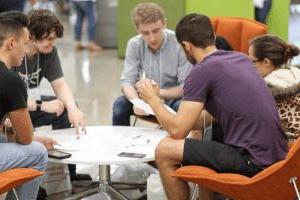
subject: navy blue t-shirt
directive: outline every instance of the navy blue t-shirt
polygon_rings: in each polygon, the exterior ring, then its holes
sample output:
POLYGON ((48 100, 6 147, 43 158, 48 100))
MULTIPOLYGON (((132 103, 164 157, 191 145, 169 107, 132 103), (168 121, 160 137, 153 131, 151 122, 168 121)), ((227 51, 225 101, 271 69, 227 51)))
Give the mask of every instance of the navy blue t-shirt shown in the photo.
POLYGON ((224 133, 224 143, 234 146, 249 153, 251 161, 262 167, 266 167, 276 162, 285 158, 287 151, 287 140, 281 127, 279 116, 275 104, 274 100, 262 77, 257 72, 253 64, 246 55, 237 52, 217 51, 208 56, 200 63, 196 64, 190 72, 185 81, 183 91, 184 89, 183 101, 194 101, 204 103, 204 107, 218 122, 221 126, 224 133))

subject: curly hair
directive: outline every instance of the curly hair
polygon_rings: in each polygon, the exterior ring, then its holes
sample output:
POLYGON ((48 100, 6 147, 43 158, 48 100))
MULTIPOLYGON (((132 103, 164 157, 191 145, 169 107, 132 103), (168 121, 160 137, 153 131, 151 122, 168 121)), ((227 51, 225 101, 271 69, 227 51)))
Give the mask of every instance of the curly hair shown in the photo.
POLYGON ((31 36, 38 40, 41 40, 47 37, 52 33, 50 32, 55 32, 56 36, 56 37, 60 38, 63 37, 63 30, 64 30, 63 26, 57 17, 50 11, 41 9, 42 10, 32 10, 29 14, 28 13, 29 21, 28 29, 31 36))

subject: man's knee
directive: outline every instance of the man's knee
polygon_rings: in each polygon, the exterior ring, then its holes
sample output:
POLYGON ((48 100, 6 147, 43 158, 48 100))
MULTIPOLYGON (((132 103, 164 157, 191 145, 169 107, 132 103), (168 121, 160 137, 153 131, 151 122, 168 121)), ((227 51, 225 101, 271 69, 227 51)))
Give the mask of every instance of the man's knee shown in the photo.
POLYGON ((130 103, 125 96, 121 96, 117 98, 114 103, 113 108, 113 115, 117 117, 117 116, 121 116, 125 114, 128 114, 130 109, 129 107, 131 106, 132 107, 132 105, 130 105, 130 103))
POLYGON ((31 153, 30 154, 35 156, 35 158, 33 162, 35 163, 35 168, 41 171, 45 171, 46 169, 47 164, 48 160, 48 154, 46 149, 45 146, 38 142, 35 142, 35 141, 30 144, 30 152, 27 153, 31 153))
POLYGON ((183 158, 184 145, 185 141, 184 139, 180 140, 176 140, 171 138, 172 137, 164 137, 157 146, 155 150, 155 160, 158 165, 165 163, 169 163, 169 165, 177 165, 181 163, 183 158))
POLYGON ((166 137, 162 139, 157 146, 155 150, 155 158, 156 162, 165 161, 169 159, 170 159, 170 155, 171 151, 170 146, 172 145, 173 141, 174 140, 169 137, 166 137))
POLYGON ((71 124, 69 120, 68 113, 67 109, 64 109, 64 110, 60 116, 60 120, 64 122, 63 123, 65 127, 66 128, 70 128, 71 124))
MULTIPOLYGON (((65 110, 61 113, 62 114, 58 116, 54 115, 56 114, 50 113, 53 114, 53 119, 51 123, 52 123, 52 129, 54 130, 59 129, 70 128, 71 126, 71 124, 69 120, 68 113, 67 109, 63 109, 65 110)), ((49 122, 50 124, 50 121, 49 122)))

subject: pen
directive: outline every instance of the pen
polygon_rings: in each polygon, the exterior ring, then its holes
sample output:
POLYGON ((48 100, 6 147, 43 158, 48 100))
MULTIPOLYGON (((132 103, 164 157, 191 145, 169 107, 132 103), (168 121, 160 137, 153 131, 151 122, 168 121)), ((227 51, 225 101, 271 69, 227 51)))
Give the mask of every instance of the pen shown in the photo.
POLYGON ((143 135, 138 135, 136 136, 135 136, 131 139, 136 139, 141 137, 143 135))
POLYGON ((132 144, 127 146, 123 147, 125 148, 128 148, 133 147, 138 145, 136 144, 132 144))

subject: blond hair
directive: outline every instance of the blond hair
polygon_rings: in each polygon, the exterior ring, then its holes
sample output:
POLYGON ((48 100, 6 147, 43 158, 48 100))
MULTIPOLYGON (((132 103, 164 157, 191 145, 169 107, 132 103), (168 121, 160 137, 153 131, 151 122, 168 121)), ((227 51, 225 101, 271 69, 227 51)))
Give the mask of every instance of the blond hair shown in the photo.
POLYGON ((139 24, 147 24, 157 22, 158 20, 162 20, 164 23, 165 18, 163 9, 157 4, 153 3, 140 3, 133 9, 132 14, 132 21, 134 25, 138 28, 139 24))

